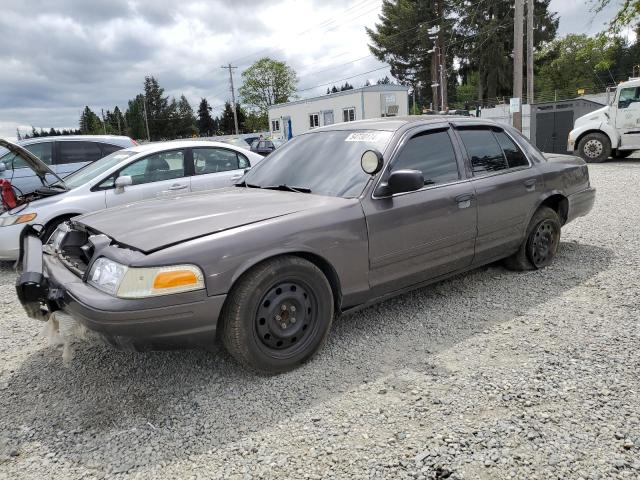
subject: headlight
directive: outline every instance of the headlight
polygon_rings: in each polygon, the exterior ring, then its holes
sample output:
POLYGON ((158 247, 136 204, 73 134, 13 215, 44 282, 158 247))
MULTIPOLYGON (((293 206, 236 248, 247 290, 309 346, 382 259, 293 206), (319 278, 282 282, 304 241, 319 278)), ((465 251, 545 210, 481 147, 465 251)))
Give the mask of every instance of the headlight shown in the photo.
POLYGON ((105 292, 121 298, 142 298, 172 294, 204 289, 204 277, 202 272, 198 267, 191 265, 181 265, 161 267, 138 268, 125 266, 111 260, 102 257, 95 261, 89 274, 88 283, 105 292))
POLYGON ((0 219, 0 227, 9 226, 19 224, 27 223, 33 220, 37 217, 37 213, 27 213, 29 214, 24 214, 13 216, 7 216, 0 219))
POLYGON ((121 282, 127 270, 127 267, 103 257, 101 257, 95 261, 90 271, 88 279, 88 283, 101 290, 112 295, 116 295, 121 282))

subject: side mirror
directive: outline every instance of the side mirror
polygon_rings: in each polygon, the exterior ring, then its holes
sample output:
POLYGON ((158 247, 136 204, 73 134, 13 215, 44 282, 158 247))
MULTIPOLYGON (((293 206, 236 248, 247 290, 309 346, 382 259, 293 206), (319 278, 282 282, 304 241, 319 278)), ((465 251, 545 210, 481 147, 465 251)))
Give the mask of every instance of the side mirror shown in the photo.
POLYGON ((0 173, 2 173, 6 171, 7 169, 6 164, 4 162, 0 162, 0 173))
POLYGON ((361 161, 361 167, 365 173, 370 175, 374 175, 382 169, 383 165, 383 156, 379 151, 375 150, 367 150, 362 154, 361 161))
POLYGON ((133 184, 133 180, 131 176, 130 176, 124 175, 126 176, 119 176, 115 181, 115 187, 118 192, 122 192, 126 186, 130 186, 133 184))
POLYGON ((421 190, 425 184, 424 177, 421 171, 415 170, 397 170, 390 174, 386 183, 381 183, 376 193, 377 196, 387 196, 395 194, 421 190))

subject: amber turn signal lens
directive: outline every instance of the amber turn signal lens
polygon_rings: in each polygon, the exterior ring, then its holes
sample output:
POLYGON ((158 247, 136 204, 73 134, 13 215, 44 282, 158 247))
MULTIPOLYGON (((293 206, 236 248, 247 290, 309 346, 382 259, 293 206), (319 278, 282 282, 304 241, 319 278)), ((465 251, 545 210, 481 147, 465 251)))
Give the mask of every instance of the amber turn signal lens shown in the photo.
POLYGON ((18 216, 15 222, 15 224, 19 224, 26 223, 35 219, 37 215, 36 213, 29 213, 31 214, 26 214, 18 216))
POLYGON ((162 289, 173 288, 198 284, 198 278, 194 272, 186 270, 179 270, 177 271, 173 271, 161 272, 156 275, 153 286, 154 289, 162 289))

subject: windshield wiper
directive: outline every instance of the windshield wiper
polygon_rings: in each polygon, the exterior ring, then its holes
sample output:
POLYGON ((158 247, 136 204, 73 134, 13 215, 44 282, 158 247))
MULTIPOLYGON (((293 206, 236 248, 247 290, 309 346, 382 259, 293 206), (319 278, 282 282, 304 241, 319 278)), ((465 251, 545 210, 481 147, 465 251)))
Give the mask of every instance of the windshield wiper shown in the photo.
POLYGON ((253 184, 247 183, 246 181, 242 181, 242 182, 234 184, 237 187, 259 188, 263 188, 261 186, 253 184))
POLYGON ((260 188, 267 189, 278 190, 289 191, 299 193, 311 193, 311 189, 307 187, 304 187, 292 186, 284 184, 279 184, 281 185, 264 186, 260 188))

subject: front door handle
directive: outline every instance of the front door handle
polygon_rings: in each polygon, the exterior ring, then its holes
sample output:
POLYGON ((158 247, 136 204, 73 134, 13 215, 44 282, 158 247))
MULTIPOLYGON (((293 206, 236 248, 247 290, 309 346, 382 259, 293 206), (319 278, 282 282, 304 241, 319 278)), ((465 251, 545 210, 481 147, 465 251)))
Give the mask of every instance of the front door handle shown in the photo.
POLYGON ((471 205, 471 201, 474 197, 474 193, 464 193, 466 194, 462 194, 455 197, 455 201, 457 202, 459 208, 467 208, 471 205))
POLYGON ((239 175, 234 175, 231 177, 229 178, 233 181, 235 181, 240 179, 245 175, 241 174, 237 174, 239 175))
POLYGON ((176 184, 169 186, 169 190, 173 191, 178 190, 182 190, 187 188, 187 185, 176 184))
POLYGON ((537 180, 535 179, 529 179, 524 182, 525 187, 527 191, 534 191, 536 186, 537 180))

